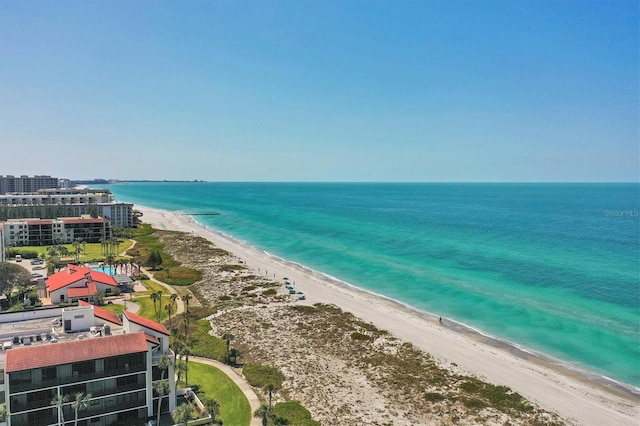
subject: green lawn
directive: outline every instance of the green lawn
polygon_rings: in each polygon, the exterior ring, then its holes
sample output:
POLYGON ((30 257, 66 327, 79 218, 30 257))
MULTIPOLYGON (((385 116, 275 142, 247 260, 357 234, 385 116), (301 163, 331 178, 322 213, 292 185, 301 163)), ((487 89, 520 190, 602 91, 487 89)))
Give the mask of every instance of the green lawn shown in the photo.
MULTIPOLYGON (((88 243, 83 246, 81 244, 80 248, 84 250, 80 251, 79 262, 86 262, 95 260, 98 261, 103 260, 107 257, 102 252, 102 245, 99 243, 88 243)), ((38 257, 43 258, 50 246, 22 246, 14 248, 19 251, 34 251, 38 253, 38 257)), ((119 254, 130 248, 133 244, 130 240, 126 240, 118 245, 117 254, 119 254)), ((68 257, 74 257, 74 252, 75 250, 72 244, 64 244, 60 246, 64 246, 68 251, 68 257)), ((123 257, 117 256, 116 259, 124 259, 123 257)))
POLYGON ((118 315, 122 314, 122 313, 124 310, 124 306, 119 304, 114 304, 108 304, 101 307, 103 308, 118 315))
POLYGON ((220 413, 219 418, 223 421, 224 425, 242 426, 250 424, 252 416, 250 406, 248 401, 240 389, 228 376, 218 369, 210 365, 189 361, 189 385, 199 385, 198 396, 201 400, 207 398, 214 399, 218 401, 220 405, 220 413))
POLYGON ((163 295, 163 299, 166 294, 168 298, 170 294, 168 289, 162 285, 155 282, 149 279, 150 280, 142 280, 141 283, 146 289, 145 291, 137 292, 134 294, 137 296, 146 295, 150 295, 151 293, 160 291, 163 295))
MULTIPOLYGON (((153 300, 149 297, 137 297, 132 300, 137 304, 140 305, 140 309, 137 314, 150 319, 156 321, 156 312, 154 308, 153 300)), ((170 298, 167 296, 163 296, 162 299, 162 305, 160 307, 156 301, 156 306, 160 311, 160 323, 168 319, 168 313, 163 307, 170 302, 170 298)))

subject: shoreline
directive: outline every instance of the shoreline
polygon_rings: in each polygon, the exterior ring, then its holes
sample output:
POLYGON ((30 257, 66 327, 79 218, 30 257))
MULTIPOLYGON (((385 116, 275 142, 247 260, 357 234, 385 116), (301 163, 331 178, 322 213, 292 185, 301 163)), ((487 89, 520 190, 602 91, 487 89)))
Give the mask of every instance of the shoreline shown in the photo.
POLYGON ((414 308, 407 304, 360 288, 323 273, 249 245, 226 233, 207 227, 186 214, 135 205, 143 214, 142 221, 160 229, 181 231, 204 237, 219 247, 242 259, 247 267, 276 281, 287 275, 306 296, 308 300, 297 302, 311 305, 315 303, 330 303, 393 334, 432 355, 442 366, 480 377, 494 384, 508 386, 542 408, 557 413, 568 423, 583 424, 640 424, 640 389, 567 364, 540 353, 523 348, 447 318, 440 325, 437 315, 414 308))

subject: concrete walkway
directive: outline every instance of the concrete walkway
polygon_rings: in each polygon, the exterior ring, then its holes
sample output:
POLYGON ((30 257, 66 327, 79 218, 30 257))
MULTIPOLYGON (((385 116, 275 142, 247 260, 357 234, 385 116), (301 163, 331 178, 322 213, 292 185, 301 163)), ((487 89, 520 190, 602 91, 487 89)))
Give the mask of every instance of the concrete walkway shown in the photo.
MULTIPOLYGON (((172 294, 179 294, 172 286, 165 283, 156 279, 150 271, 145 268, 140 267, 141 271, 147 275, 153 282, 163 286, 172 294)), ((178 297, 176 300, 177 304, 175 314, 174 312, 172 316, 180 314, 184 311, 184 303, 181 297, 178 297)), ((164 307, 161 308, 164 309, 164 307)))
POLYGON ((251 408, 251 419, 250 426, 262 426, 261 419, 253 416, 253 413, 260 407, 261 403, 256 393, 246 380, 230 367, 218 361, 200 357, 190 357, 190 361, 193 361, 209 365, 219 369, 227 375, 242 391, 247 399, 251 408))

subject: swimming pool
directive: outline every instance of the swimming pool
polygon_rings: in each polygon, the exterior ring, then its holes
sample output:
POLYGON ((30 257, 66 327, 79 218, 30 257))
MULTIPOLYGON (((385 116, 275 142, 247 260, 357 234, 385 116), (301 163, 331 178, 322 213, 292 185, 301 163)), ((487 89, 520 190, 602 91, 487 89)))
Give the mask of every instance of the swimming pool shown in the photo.
POLYGON ((95 267, 90 269, 107 274, 112 275, 116 274, 116 272, 115 267, 109 266, 105 266, 101 267, 95 267))

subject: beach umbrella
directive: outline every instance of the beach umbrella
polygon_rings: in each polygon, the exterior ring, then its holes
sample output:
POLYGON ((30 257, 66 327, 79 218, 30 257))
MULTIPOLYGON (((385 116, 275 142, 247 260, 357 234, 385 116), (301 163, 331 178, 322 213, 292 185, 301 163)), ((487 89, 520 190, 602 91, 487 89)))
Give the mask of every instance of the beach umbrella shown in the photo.
POLYGON ((302 293, 304 292, 299 291, 296 293, 300 295, 305 293, 302 293))
POLYGON ((284 277, 282 278, 284 281, 288 281, 290 279, 288 277, 284 277))
POLYGON ((292 286, 286 286, 287 289, 290 290, 294 289, 294 287, 292 286))

